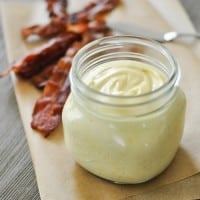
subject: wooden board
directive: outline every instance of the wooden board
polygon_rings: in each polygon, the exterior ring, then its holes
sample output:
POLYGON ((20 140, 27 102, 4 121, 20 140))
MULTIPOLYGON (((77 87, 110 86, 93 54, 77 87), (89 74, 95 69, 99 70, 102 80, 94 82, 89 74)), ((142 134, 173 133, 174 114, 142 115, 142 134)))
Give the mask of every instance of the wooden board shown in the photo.
MULTIPOLYGON (((187 111, 186 124, 184 133, 179 150, 175 159, 168 169, 157 178, 147 183, 135 185, 117 185, 94 176, 89 173, 77 165, 71 156, 67 151, 64 143, 62 126, 59 127, 49 138, 45 139, 36 132, 30 128, 31 115, 34 103, 40 94, 32 85, 17 78, 12 73, 12 79, 19 108, 36 173, 37 181, 42 200, 50 200, 79 199, 83 200, 90 199, 103 200, 120 199, 124 199, 130 196, 136 195, 166 184, 172 183, 195 174, 200 171, 200 136, 199 132, 200 116, 199 108, 200 96, 200 82, 199 78, 200 70, 200 63, 198 50, 199 48, 199 41, 191 44, 175 43, 166 45, 173 53, 180 64, 182 74, 181 85, 186 94, 187 102, 187 111)), ((193 32, 194 30, 187 16, 178 1, 170 0, 166 1, 146 0, 124 0, 122 6, 114 11, 109 17, 109 20, 117 21, 122 20, 141 25, 161 31, 165 31, 173 29, 180 31, 188 31, 193 32)), ((8 56, 10 62, 16 59, 34 47, 34 45, 27 44, 23 42, 20 36, 20 29, 26 25, 42 21, 46 21, 45 6, 42 2, 28 3, 17 3, 7 2, 1 4, 5 38, 8 56)), ((72 0, 70 6, 71 11, 79 9, 84 5, 86 1, 72 0)))

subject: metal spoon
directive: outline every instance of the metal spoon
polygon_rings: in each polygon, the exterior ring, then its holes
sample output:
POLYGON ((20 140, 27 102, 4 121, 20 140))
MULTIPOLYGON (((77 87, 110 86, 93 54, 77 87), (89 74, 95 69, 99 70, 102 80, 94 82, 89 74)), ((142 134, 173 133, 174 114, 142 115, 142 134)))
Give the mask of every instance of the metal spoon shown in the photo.
POLYGON ((163 42, 169 42, 179 38, 184 38, 182 39, 187 38, 200 38, 200 33, 180 33, 176 32, 172 31, 174 32, 167 32, 163 34, 163 42))
POLYGON ((174 32, 176 31, 161 33, 163 32, 153 31, 152 30, 133 24, 124 23, 118 22, 107 22, 107 25, 112 29, 117 32, 122 34, 126 34, 138 36, 153 39, 164 43, 173 41, 180 38, 182 39, 187 38, 200 38, 200 33, 182 33, 174 32))

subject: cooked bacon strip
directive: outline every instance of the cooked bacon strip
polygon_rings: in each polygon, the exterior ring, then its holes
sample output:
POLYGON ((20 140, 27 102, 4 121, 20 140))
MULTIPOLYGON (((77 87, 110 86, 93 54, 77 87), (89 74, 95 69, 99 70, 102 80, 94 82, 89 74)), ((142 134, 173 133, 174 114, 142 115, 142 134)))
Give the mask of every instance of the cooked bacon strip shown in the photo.
POLYGON ((48 81, 46 85, 42 95, 37 101, 34 108, 33 115, 32 123, 31 124, 32 128, 37 130, 41 132, 45 137, 49 135, 51 131, 53 131, 59 124, 61 120, 61 114, 64 103, 70 91, 68 76, 69 71, 71 66, 71 60, 66 57, 59 61, 56 67, 54 68, 53 73, 51 77, 48 81))
POLYGON ((27 39, 29 36, 34 35, 40 36, 42 38, 50 38, 55 36, 64 32, 66 32, 67 18, 67 1, 65 0, 46 0, 47 4, 47 10, 49 11, 49 15, 51 19, 49 23, 44 25, 36 25, 28 27, 26 27, 21 30, 21 34, 24 39, 27 39))
POLYGON ((31 80, 31 81, 35 87, 39 89, 43 89, 46 85, 49 78, 51 77, 53 70, 56 65, 56 63, 53 64, 47 67, 42 71, 38 74, 32 77, 31 80))
POLYGON ((47 4, 47 10, 49 11, 49 15, 50 17, 54 17, 62 19, 67 19, 67 0, 46 0, 47 4))
POLYGON ((111 31, 111 29, 106 25, 105 20, 101 19, 102 20, 97 19, 99 20, 94 20, 91 22, 81 22, 74 24, 68 24, 68 31, 70 31, 80 34, 87 32, 88 32, 105 33, 109 31, 111 31))
POLYGON ((99 20, 94 20, 88 23, 88 29, 92 32, 101 33, 105 33, 103 34, 108 35, 107 33, 111 34, 112 30, 107 26, 105 20, 103 19, 97 19, 99 20))
POLYGON ((12 66, 4 73, 0 75, 0 77, 2 77, 6 75, 11 71, 13 71, 18 75, 24 78, 29 78, 43 70, 44 68, 53 63, 65 54, 66 50, 75 40, 79 40, 80 39, 80 35, 72 33, 66 33, 64 34, 59 36, 51 40, 46 44, 45 45, 38 48, 21 59, 12 66))
POLYGON ((51 20, 49 24, 41 26, 35 26, 24 29, 21 34, 26 38, 33 34, 37 35, 43 38, 58 36, 50 41, 51 42, 34 51, 20 60, 20 61, 15 64, 5 73, 0 76, 1 77, 6 75, 11 71, 13 71, 24 78, 30 78, 34 76, 32 80, 40 87, 46 86, 45 87, 41 96, 36 103, 33 112, 31 127, 39 131, 46 137, 58 126, 61 120, 61 115, 64 104, 70 92, 70 85, 68 77, 71 66, 71 63, 74 56, 81 47, 90 41, 102 36, 110 35, 110 30, 106 25, 103 17, 101 16, 112 10, 121 0, 96 0, 86 6, 83 10, 67 16, 67 11, 63 8, 67 8, 67 2, 63 0, 46 0, 48 4, 47 10, 48 9, 51 20), (58 60, 60 59, 55 66, 49 66, 58 60), (67 33, 70 29, 73 33, 67 33), (58 2, 59 7, 55 8, 58 2), (61 58, 64 54, 67 49, 65 56, 61 58), (75 32, 80 33, 78 34, 74 33, 75 32))
POLYGON ((21 30, 21 34, 23 38, 23 39, 27 39, 28 37, 32 35, 36 35, 40 37, 41 38, 51 38, 59 34, 66 32, 67 30, 66 22, 63 22, 63 21, 56 18, 49 23, 44 25, 37 25, 26 27, 21 30))
MULTIPOLYGON (((92 21, 93 20, 101 20, 102 18, 102 14, 106 14, 114 8, 119 4, 120 0, 95 0, 95 1, 88 4, 85 8, 80 11, 75 13, 68 16, 68 21, 66 20, 62 20, 59 18, 52 18, 52 19, 49 24, 41 25, 37 25, 29 27, 22 29, 21 33, 23 38, 26 39, 30 36, 32 35, 36 35, 41 37, 42 38, 50 38, 54 36, 64 32, 67 30, 72 30, 72 26, 75 32, 80 33, 84 32, 87 28, 87 23, 92 21), (75 27, 77 26, 78 28, 75 27)), ((51 10, 52 5, 50 0, 49 3, 49 10, 51 10)), ((52 0, 55 3, 54 1, 52 0)))
POLYGON ((69 71, 71 67, 71 57, 63 57, 58 63, 54 69, 52 75, 48 81, 46 85, 42 95, 37 101, 34 108, 33 115, 32 123, 31 124, 32 128, 37 130, 41 132, 45 137, 49 135, 49 133, 53 131, 59 124, 61 120, 61 113, 65 102, 67 97, 68 97, 70 90, 70 84, 68 78, 69 71))
POLYGON ((77 42, 73 43, 72 47, 67 50, 66 56, 59 61, 55 67, 53 71, 52 75, 48 81, 41 96, 37 101, 34 108, 33 113, 33 117, 31 125, 33 129, 35 129, 39 131, 46 137, 58 126, 61 120, 61 115, 64 104, 70 92, 70 85, 68 77, 69 71, 71 67, 71 63, 74 56, 80 48, 90 41, 95 39, 93 34, 84 33, 82 42, 77 42))
MULTIPOLYGON (((109 28, 107 27, 106 26, 104 21, 94 21, 90 23, 88 23, 86 28, 83 32, 89 33, 88 34, 84 34, 84 40, 90 41, 92 39, 87 39, 85 38, 89 35, 91 35, 88 37, 96 39, 105 36, 111 35, 111 32, 109 28)), ((47 67, 42 71, 36 75, 32 77, 31 82, 39 89, 43 89, 47 83, 48 79, 49 79, 56 64, 54 64, 47 67)), ((79 23, 77 26, 73 27, 71 27, 74 32, 76 28, 76 31, 80 33, 82 28, 79 27, 79 23)), ((72 50, 75 48, 69 48, 72 50)))
POLYGON ((99 17, 102 17, 102 15, 107 13, 115 8, 120 2, 120 0, 94 0, 94 1, 90 3, 82 10, 78 12, 74 13, 70 15, 69 16, 69 23, 75 23, 83 21, 87 22, 99 17))

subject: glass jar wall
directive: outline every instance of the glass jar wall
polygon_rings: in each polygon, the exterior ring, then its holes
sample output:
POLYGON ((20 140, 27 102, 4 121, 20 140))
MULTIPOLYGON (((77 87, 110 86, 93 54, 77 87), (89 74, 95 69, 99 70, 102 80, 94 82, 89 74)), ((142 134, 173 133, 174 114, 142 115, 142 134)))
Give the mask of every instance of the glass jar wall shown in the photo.
POLYGON ((184 94, 178 85, 180 74, 178 66, 175 60, 168 50, 156 42, 147 39, 129 36, 115 36, 104 38, 93 42, 87 45, 78 52, 74 59, 70 74, 71 88, 71 93, 64 107, 62 116, 63 122, 65 140, 67 148, 77 162, 83 167, 94 174, 117 183, 139 183, 147 181, 161 173, 170 163, 173 159, 175 155, 179 145, 183 131, 185 111, 185 98, 184 94))

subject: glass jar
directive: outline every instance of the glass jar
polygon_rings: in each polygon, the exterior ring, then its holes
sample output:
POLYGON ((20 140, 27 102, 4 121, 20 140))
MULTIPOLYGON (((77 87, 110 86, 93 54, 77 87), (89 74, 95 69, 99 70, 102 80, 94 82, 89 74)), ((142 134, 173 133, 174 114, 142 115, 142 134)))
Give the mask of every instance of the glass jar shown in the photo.
POLYGON ((76 161, 84 168, 96 175, 105 179, 118 183, 141 183, 149 180, 161 173, 172 161, 177 151, 183 133, 185 110, 185 97, 178 85, 180 74, 179 68, 174 58, 167 49, 157 42, 142 38, 129 36, 113 36, 97 40, 85 46, 78 52, 73 61, 70 74, 71 88, 71 93, 64 107, 62 116, 64 131, 65 142, 68 149, 76 161), (136 61, 143 64, 156 67, 155 69, 160 70, 165 74, 167 79, 165 83, 155 90, 139 95, 130 95, 126 96, 107 94, 92 88, 83 80, 85 75, 95 69, 102 66, 102 64, 114 61, 127 61, 136 61))

